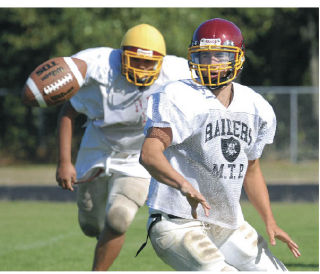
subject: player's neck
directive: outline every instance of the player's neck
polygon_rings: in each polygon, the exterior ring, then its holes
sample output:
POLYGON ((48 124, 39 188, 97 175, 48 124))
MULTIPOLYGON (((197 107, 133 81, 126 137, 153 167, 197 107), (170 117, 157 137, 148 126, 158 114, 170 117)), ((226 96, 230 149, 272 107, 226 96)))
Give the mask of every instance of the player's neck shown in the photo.
POLYGON ((232 83, 231 83, 227 85, 217 89, 213 90, 212 91, 212 92, 221 103, 226 107, 228 107, 230 104, 233 98, 233 87, 232 83))

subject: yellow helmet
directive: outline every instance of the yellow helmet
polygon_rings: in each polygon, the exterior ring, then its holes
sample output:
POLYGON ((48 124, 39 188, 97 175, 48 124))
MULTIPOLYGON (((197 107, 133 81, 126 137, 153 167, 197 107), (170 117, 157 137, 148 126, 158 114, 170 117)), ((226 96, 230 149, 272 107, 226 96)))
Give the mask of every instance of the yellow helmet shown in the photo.
POLYGON ((125 75, 127 80, 137 86, 150 86, 158 78, 161 68, 163 58, 166 54, 166 47, 164 39, 161 33, 153 26, 146 24, 140 24, 129 29, 124 36, 121 45, 123 51, 122 56, 122 74, 125 75))

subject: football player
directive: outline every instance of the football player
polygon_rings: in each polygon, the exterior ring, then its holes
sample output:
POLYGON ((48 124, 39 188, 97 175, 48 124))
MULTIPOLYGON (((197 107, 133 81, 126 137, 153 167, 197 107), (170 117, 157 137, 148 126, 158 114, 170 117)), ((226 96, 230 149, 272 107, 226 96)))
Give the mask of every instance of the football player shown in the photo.
POLYGON ((271 245, 275 245, 277 238, 285 243, 296 258, 300 256, 297 244, 277 224, 272 213, 267 188, 261 171, 259 162, 264 146, 273 142, 276 126, 276 119, 273 109, 265 99, 250 88, 234 82, 242 68, 245 59, 243 37, 239 28, 231 22, 223 19, 215 18, 202 23, 194 32, 191 44, 188 49, 189 66, 196 76, 191 79, 172 82, 162 88, 160 92, 152 95, 149 100, 147 113, 148 119, 145 129, 146 137, 142 147, 140 161, 153 177, 150 184, 147 204, 150 210, 150 217, 148 221, 148 233, 155 251, 162 260, 176 270, 189 271, 287 271, 285 265, 271 253, 266 242, 249 223, 244 220, 239 201, 243 185, 249 199, 260 214, 265 224, 271 245))
POLYGON ((88 67, 84 85, 72 99, 63 106, 59 120, 59 160, 56 173, 56 180, 63 189, 74 191, 74 184, 78 183, 77 199, 79 224, 85 235, 98 238, 92 270, 107 270, 118 255, 125 239, 125 233, 132 222, 139 208, 145 203, 149 185, 150 175, 139 163, 139 154, 144 138, 143 130, 146 120, 146 110, 148 97, 167 81, 188 78, 190 74, 187 59, 174 56, 166 55, 166 48, 163 36, 156 28, 147 24, 140 24, 129 29, 124 36, 119 50, 106 47, 86 49, 72 56, 86 61, 88 67), (73 121, 80 112, 87 116, 86 129, 77 156, 75 168, 71 160, 73 121))

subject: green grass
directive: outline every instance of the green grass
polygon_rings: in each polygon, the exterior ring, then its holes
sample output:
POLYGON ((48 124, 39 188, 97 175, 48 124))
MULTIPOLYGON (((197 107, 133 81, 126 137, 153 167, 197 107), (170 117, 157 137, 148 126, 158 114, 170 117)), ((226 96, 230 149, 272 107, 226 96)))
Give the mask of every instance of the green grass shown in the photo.
MULTIPOLYGON (((90 271, 96 239, 84 237, 77 224, 77 209, 75 203, 27 202, 0 201, 0 271, 90 271)), ((302 255, 299 259, 295 259, 285 245, 278 240, 276 247, 271 247, 272 252, 286 264, 290 271, 318 271, 319 248, 318 243, 318 203, 273 203, 273 210, 280 227, 287 231, 299 245, 302 255)), ((173 269, 166 265, 155 255, 150 242, 138 257, 134 257, 137 250, 147 237, 145 228, 147 215, 147 208, 143 206, 128 232, 125 244, 118 258, 110 270, 117 271, 169 271, 173 269)), ((264 225, 251 205, 243 203, 246 219, 265 237, 264 225)))
MULTIPOLYGON (((316 183, 319 179, 319 161, 303 161, 295 164, 288 161, 265 160, 261 159, 261 167, 267 183, 269 184, 276 183, 316 183)), ((32 164, 30 165, 26 165, 0 166, 0 185, 49 185, 56 186, 57 184, 55 180, 56 165, 48 164, 41 165, 32 164)))
MULTIPOLYGON (((279 226, 288 233, 293 240, 298 244, 301 255, 297 260, 291 253, 287 247, 287 245, 276 239, 276 246, 269 245, 271 252, 283 262, 290 271, 319 271, 319 207, 317 203, 274 203, 272 205, 273 212, 279 226)), ((244 213, 246 220, 255 227, 258 232, 268 241, 268 238, 266 233, 264 224, 252 205, 246 202, 247 203, 243 203, 244 213)))
POLYGON ((291 183, 295 184, 310 183, 317 183, 319 180, 319 161, 304 161, 296 163, 292 163, 288 161, 265 160, 261 159, 261 168, 267 183, 291 183))

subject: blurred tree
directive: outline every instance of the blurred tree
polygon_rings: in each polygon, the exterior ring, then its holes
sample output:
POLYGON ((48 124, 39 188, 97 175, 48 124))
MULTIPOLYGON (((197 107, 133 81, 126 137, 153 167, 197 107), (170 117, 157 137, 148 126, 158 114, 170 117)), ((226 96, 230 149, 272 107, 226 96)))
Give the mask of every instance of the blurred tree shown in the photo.
MULTIPOLYGON (((1 8, 0 16, 0 87, 8 89, 12 92, 0 98, 0 154, 7 154, 20 159, 35 158, 52 162, 56 156, 54 152, 55 144, 56 120, 59 107, 41 110, 24 107, 20 102, 19 93, 28 76, 34 68, 47 59, 57 56, 69 56, 80 50, 92 47, 107 46, 115 48, 119 47, 123 35, 128 28, 140 23, 148 23, 158 28, 166 38, 168 54, 187 57, 187 49, 194 30, 203 21, 216 17, 224 18, 232 21, 240 27, 245 38, 246 50, 246 62, 239 81, 247 85, 318 85, 319 12, 318 8, 1 8), (44 135, 46 152, 33 153, 44 141, 39 139, 39 135, 44 135), (37 118, 43 112, 43 120, 37 118), (39 133, 39 122, 42 126, 39 133)), ((318 101, 310 96, 304 96, 299 99, 306 107, 300 109, 299 118, 305 129, 301 137, 305 143, 318 141, 318 120, 318 101)), ((286 118, 288 114, 288 96, 269 97, 277 113, 279 124, 276 145, 280 147, 287 140, 288 124, 286 118)), ((80 126, 75 136, 81 136, 80 126)))
POLYGON ((310 73, 311 65, 311 60, 317 60, 318 39, 318 9, 314 8, 299 9, 295 8, 13 8, 1 8, 0 13, 0 27, 1 31, 0 42, 0 63, 0 87, 21 88, 27 76, 38 64, 52 57, 70 55, 84 48, 103 46, 118 47, 125 31, 132 26, 143 22, 151 24, 158 28, 163 34, 167 42, 168 53, 187 57, 187 47, 190 42, 194 29, 202 22, 210 18, 219 17, 233 21, 240 27, 245 38, 247 63, 241 79, 245 84, 254 85, 292 85, 311 84, 311 77, 317 73, 310 73), (299 66, 291 64, 297 64, 296 56, 299 56, 299 66))

